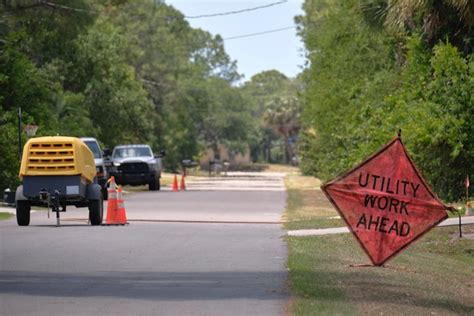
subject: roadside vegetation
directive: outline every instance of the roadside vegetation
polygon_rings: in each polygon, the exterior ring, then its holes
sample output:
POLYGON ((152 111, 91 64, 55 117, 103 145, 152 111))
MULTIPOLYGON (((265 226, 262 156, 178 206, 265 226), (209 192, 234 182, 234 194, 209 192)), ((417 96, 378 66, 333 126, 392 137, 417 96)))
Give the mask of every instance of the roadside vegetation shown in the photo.
POLYGON ((287 208, 284 216, 285 224, 285 228, 289 230, 302 229, 325 228, 345 226, 343 221, 327 199, 323 192, 320 189, 321 181, 316 178, 308 176, 304 176, 298 173, 286 175, 285 182, 288 194, 287 197, 287 208))
MULTIPOLYGON (((474 309, 474 301, 472 296, 474 268, 474 225, 463 227, 464 238, 459 239, 457 227, 435 228, 389 262, 383 267, 371 267, 370 261, 353 236, 349 233, 336 235, 301 237, 287 237, 288 251, 289 284, 291 296, 289 310, 293 315, 416 315, 470 315, 474 309)), ((319 189, 320 181, 311 176, 291 175, 286 178, 288 201, 285 217, 287 229, 314 228, 324 228, 344 225, 341 219, 330 219, 338 214, 319 189)))
MULTIPOLYGON (((56 135, 96 137, 104 147, 112 149, 116 144, 147 143, 156 151, 164 149, 167 153, 163 164, 168 171, 176 171, 182 159, 198 159, 208 148, 215 149, 222 144, 229 150, 230 156, 250 150, 253 162, 288 162, 295 153, 301 106, 296 96, 301 87, 298 79, 290 78, 275 70, 265 71, 245 80, 238 71, 236 62, 226 53, 222 37, 191 27, 182 13, 164 1, 138 0, 7 0, 0 2, 0 136, 0 192, 8 187, 15 188, 18 183, 18 108, 22 108, 22 124, 34 124, 39 126, 36 136, 56 135)), ((26 135, 22 131, 22 144, 26 142, 26 135)))
POLYGON ((0 220, 5 220, 10 218, 13 217, 13 214, 5 212, 0 212, 0 220))
POLYGON ((474 1, 435 1, 350 0, 346 1, 306 0, 303 7, 305 13, 296 19, 306 48, 309 66, 302 75, 304 90, 302 95, 304 108, 302 116, 304 131, 300 139, 301 166, 304 173, 316 176, 325 181, 350 168, 397 135, 398 130, 402 129, 402 138, 413 159, 434 190, 444 200, 455 201, 465 197, 464 182, 466 175, 474 174, 474 71, 474 1))

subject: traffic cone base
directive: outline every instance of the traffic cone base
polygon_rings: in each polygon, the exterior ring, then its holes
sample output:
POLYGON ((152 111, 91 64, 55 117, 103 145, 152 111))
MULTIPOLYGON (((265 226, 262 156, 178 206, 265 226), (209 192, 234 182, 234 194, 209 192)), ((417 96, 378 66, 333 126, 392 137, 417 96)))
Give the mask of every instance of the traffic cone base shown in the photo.
POLYGON ((117 221, 121 224, 127 224, 126 212, 125 210, 124 201, 122 195, 122 189, 123 188, 119 187, 117 193, 117 221))
POLYGON ((179 191, 177 177, 176 173, 174 176, 174 180, 172 186, 172 191, 176 192, 179 191))
POLYGON ((119 186, 118 189, 112 176, 110 183, 110 186, 108 190, 109 200, 108 198, 107 214, 106 221, 105 225, 123 225, 128 224, 127 221, 125 211, 124 202, 122 196, 122 190, 119 186))
POLYGON ((106 224, 110 224, 114 222, 115 220, 115 215, 117 208, 117 196, 115 179, 113 176, 107 181, 109 185, 108 192, 107 214, 106 220, 106 224))

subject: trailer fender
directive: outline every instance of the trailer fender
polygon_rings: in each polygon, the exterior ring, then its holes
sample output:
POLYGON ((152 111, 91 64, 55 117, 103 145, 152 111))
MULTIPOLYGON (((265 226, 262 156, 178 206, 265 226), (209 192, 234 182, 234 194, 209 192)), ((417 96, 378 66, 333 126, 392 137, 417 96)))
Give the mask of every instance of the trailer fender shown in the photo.
POLYGON ((101 200, 101 194, 102 194, 100 185, 95 183, 92 183, 87 185, 86 194, 86 198, 89 200, 101 200))
POLYGON ((29 200, 23 195, 23 185, 21 185, 17 187, 15 195, 15 201, 29 200))

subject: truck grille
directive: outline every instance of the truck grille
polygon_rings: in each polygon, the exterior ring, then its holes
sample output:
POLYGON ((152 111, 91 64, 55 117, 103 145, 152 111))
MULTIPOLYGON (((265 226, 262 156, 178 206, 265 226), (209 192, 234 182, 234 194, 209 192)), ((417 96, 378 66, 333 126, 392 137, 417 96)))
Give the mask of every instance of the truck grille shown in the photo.
POLYGON ((29 149, 28 164, 28 170, 35 171, 51 171, 53 172, 58 171, 73 170, 75 169, 74 152, 74 148, 72 143, 32 143, 29 149))
POLYGON ((148 165, 145 163, 137 162, 139 163, 124 163, 120 165, 118 169, 124 173, 147 173, 149 170, 148 165))

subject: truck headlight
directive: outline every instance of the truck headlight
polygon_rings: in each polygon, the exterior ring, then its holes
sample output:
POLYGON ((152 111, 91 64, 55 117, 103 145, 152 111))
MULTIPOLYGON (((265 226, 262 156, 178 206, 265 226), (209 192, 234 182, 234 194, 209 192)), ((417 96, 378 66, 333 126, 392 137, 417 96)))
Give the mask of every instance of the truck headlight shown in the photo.
POLYGON ((115 162, 112 164, 116 167, 120 166, 121 164, 117 162, 115 162))

